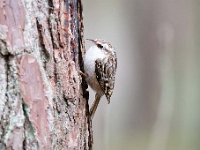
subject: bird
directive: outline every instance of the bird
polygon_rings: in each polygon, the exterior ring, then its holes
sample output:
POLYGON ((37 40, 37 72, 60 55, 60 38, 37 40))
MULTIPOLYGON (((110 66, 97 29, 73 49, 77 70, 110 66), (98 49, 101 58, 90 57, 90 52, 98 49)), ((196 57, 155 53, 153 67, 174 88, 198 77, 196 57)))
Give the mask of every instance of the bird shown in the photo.
POLYGON ((117 57, 115 49, 112 47, 111 43, 104 41, 106 40, 96 39, 86 39, 91 42, 95 44, 89 48, 85 53, 84 58, 84 69, 85 79, 89 86, 96 92, 95 97, 95 99, 90 109, 90 117, 93 118, 101 98, 104 94, 106 96, 108 104, 110 103, 110 99, 113 93, 114 88, 115 84, 115 79, 117 67, 117 57))

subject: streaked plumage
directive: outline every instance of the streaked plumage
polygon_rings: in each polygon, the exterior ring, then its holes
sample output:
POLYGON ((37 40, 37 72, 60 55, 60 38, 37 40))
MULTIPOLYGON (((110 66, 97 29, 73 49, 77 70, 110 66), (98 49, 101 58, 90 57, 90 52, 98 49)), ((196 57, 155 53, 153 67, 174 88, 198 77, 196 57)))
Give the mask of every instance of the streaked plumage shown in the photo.
POLYGON ((92 41, 95 45, 88 49, 86 52, 84 59, 84 67, 86 75, 86 79, 87 83, 91 86, 91 88, 95 90, 96 92, 95 100, 90 110, 91 116, 93 116, 95 112, 101 97, 105 94, 106 97, 108 101, 109 104, 110 102, 110 98, 113 92, 115 81, 115 77, 117 66, 117 58, 116 53, 114 49, 111 45, 110 43, 106 42, 103 40, 89 40, 92 41))

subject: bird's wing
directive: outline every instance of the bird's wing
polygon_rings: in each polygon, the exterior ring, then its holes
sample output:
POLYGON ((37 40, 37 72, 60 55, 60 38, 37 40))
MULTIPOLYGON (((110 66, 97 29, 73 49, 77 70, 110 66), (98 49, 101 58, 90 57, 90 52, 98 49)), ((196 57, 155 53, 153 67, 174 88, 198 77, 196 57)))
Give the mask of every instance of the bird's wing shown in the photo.
POLYGON ((95 70, 97 81, 99 82, 100 86, 102 89, 107 98, 109 104, 110 100, 110 98, 113 92, 115 81, 115 77, 117 65, 116 53, 113 54, 115 55, 110 55, 110 56, 103 59, 97 59, 95 62, 95 70))

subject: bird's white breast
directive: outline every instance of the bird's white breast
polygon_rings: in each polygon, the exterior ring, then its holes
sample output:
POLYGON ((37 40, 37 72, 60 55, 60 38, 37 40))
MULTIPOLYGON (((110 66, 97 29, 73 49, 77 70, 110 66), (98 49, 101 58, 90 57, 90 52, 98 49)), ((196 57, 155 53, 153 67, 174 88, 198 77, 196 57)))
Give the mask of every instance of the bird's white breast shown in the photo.
POLYGON ((90 47, 86 52, 84 60, 84 67, 85 71, 89 76, 93 76, 95 72, 95 62, 98 58, 103 59, 105 56, 104 52, 95 45, 95 46, 90 47))
POLYGON ((105 58, 105 56, 104 52, 95 45, 95 46, 90 47, 86 52, 85 56, 84 57, 84 68, 85 72, 87 75, 86 80, 91 87, 93 89, 100 94, 103 94, 103 91, 102 91, 100 86, 96 78, 95 69, 95 62, 97 59, 101 59, 105 58))

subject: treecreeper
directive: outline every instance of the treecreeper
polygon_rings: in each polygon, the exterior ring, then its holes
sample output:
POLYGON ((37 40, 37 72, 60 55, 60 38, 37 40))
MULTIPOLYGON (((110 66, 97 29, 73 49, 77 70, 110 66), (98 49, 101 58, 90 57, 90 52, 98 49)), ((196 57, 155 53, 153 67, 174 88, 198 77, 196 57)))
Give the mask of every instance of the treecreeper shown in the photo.
POLYGON ((114 89, 115 83, 115 78, 117 66, 117 56, 115 50, 110 43, 103 40, 97 39, 94 40, 90 39, 86 39, 94 43, 94 45, 89 48, 86 52, 84 58, 84 73, 86 80, 86 81, 92 89, 96 92, 95 97, 95 99, 90 109, 90 117, 93 118, 99 103, 102 96, 105 95, 109 104, 110 103, 110 99, 114 89))

